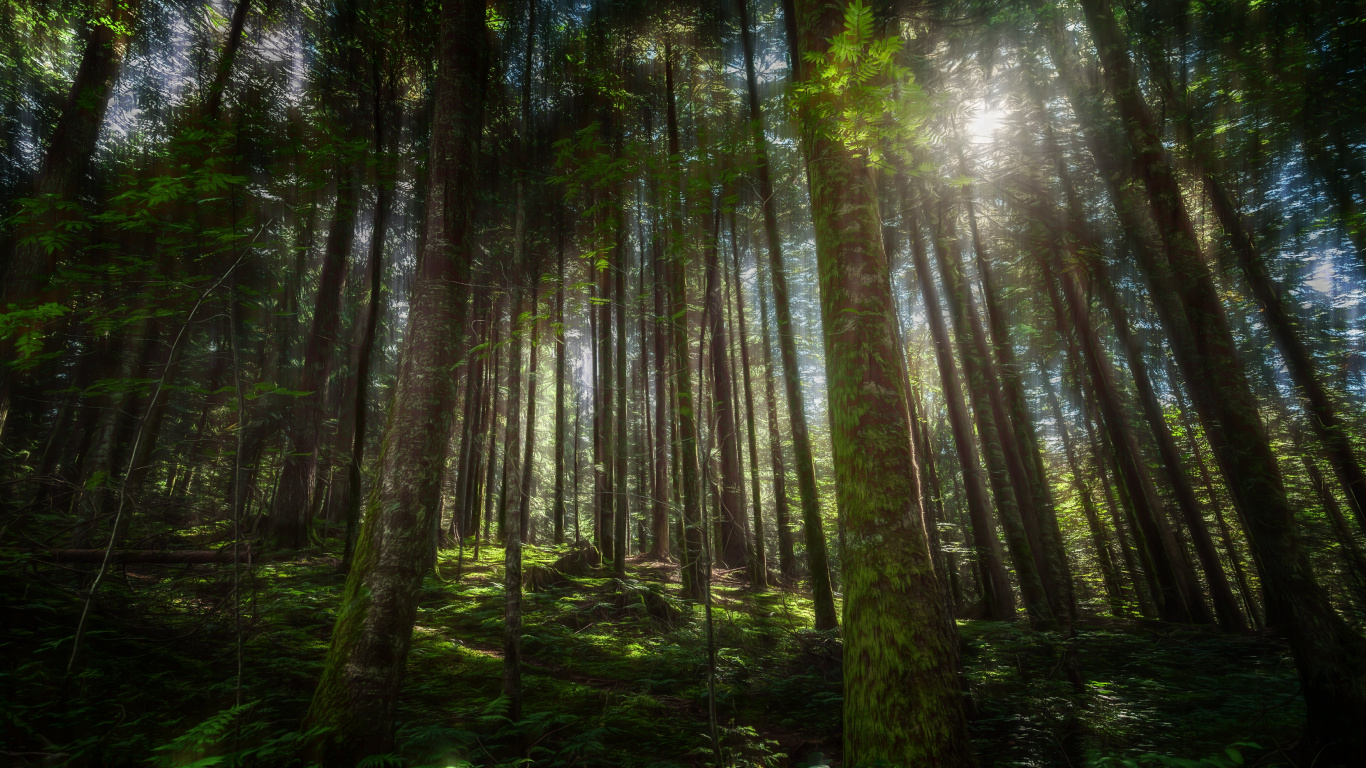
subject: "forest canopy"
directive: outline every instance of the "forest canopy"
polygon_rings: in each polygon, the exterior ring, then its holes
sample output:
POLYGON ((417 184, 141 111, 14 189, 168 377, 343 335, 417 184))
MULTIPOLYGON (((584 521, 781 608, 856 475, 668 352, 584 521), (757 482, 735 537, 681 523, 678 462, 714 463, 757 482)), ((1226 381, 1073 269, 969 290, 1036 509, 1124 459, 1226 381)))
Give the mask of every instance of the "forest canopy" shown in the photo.
POLYGON ((0 0, 0 649, 0 766, 1115 766, 1356 765, 1366 745, 1366 5, 1356 0, 722 0, 712 3, 581 0, 0 0))

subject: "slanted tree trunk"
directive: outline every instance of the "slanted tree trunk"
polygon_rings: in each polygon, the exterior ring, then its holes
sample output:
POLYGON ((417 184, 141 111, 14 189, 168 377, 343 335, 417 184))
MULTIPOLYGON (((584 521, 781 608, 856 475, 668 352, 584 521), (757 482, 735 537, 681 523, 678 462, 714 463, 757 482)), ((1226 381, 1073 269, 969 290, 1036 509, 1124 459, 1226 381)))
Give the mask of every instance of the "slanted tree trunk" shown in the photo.
POLYGON ((1082 0, 1081 5, 1100 54, 1108 91, 1116 103, 1128 137, 1137 173, 1148 193, 1151 212, 1163 240, 1166 264, 1142 264, 1160 290, 1171 290, 1180 301, 1184 317, 1163 320, 1188 323, 1190 334, 1173 334, 1177 362, 1196 392, 1195 402, 1235 498, 1246 519, 1249 536, 1262 579, 1269 623, 1285 634, 1294 652, 1308 715, 1303 753, 1323 762, 1346 761, 1366 746, 1366 734, 1359 726, 1366 718, 1366 642, 1333 610, 1308 561, 1276 461, 1214 283, 1200 251, 1199 241, 1140 89, 1124 39, 1106 0, 1082 0))
MULTIPOLYGON (((231 18, 223 51, 220 55, 214 78, 208 89, 203 112, 211 120, 217 120, 221 109, 222 100, 230 78, 243 33, 245 21, 250 10, 251 0, 238 0, 231 18)), ((380 146, 377 137, 376 146, 380 146)))
MULTIPOLYGON (((1232 194, 1211 165, 1215 154, 1195 128, 1184 99, 1180 96, 1162 56, 1148 56, 1154 69, 1154 80, 1163 96, 1164 111, 1169 111, 1179 140, 1186 145, 1189 168, 1202 184, 1221 228, 1228 236, 1251 291, 1263 311, 1262 317, 1274 339, 1310 415, 1309 423, 1325 447, 1325 454, 1346 492, 1346 498, 1360 529, 1366 533, 1366 474, 1352 444, 1349 428, 1338 412, 1338 407, 1324 383, 1313 355, 1301 336, 1300 324, 1270 274, 1249 222, 1245 220, 1232 194)), ((1327 173, 1329 191, 1361 257, 1365 229, 1357 220, 1354 199, 1336 171, 1327 173)), ((1304 143, 1316 165, 1325 165, 1323 142, 1311 139, 1304 143)))
MULTIPOLYGON (((1000 429, 1011 431, 1002 441, 1012 444, 1007 455, 1018 497, 1028 500, 1026 522, 1034 533, 1035 557, 1054 617, 1065 621, 1075 618, 1076 610, 1071 571, 1058 522, 1032 414, 1026 401, 1021 367, 1016 359, 1008 322, 990 258, 981 235, 974 205, 971 185, 963 187, 965 205, 994 357, 983 354, 988 377, 999 382, 999 396, 992 399, 1000 429)), ((959 155, 962 172, 967 177, 968 169, 965 155, 959 155)), ((987 335, 979 332, 979 339, 987 335)))
POLYGON ((1115 450, 1124 489, 1128 494, 1137 523, 1135 534, 1149 574, 1155 585, 1159 611, 1165 620, 1204 624, 1209 618, 1193 572, 1165 514, 1127 413, 1119 397, 1114 370, 1098 338, 1087 301, 1075 272, 1079 265, 1063 270, 1057 275, 1063 299, 1059 300, 1050 283, 1055 279, 1052 266, 1044 264, 1044 275, 1057 317, 1060 333, 1067 335, 1068 323, 1078 337, 1089 376, 1115 450))
MULTIPOLYGON (((759 184, 772 280, 776 329, 782 365, 782 373, 788 407, 795 473, 797 478, 815 611, 816 629, 832 629, 837 626, 827 549, 816 483, 812 446, 805 410, 791 309, 773 186, 754 61, 754 50, 746 0, 739 4, 742 43, 745 59, 750 129, 755 151, 755 171, 759 184)), ((796 14, 786 12, 790 45, 795 46, 796 14)), ((791 53, 794 60, 799 59, 793 46, 791 53)))
MULTIPOLYGON (((34 197, 43 199, 41 210, 31 220, 21 223, 12 236, 13 248, 0 264, 0 313, 14 305, 25 307, 51 300, 39 295, 47 278, 55 272, 61 250, 49 251, 35 236, 61 227, 67 214, 51 203, 74 203, 88 166, 94 154, 102 124, 131 37, 125 31, 137 25, 140 0, 97 0, 94 15, 106 21, 90 25, 84 36, 82 57, 61 113, 47 141, 41 165, 33 186, 34 197)), ((5 436, 15 386, 22 384, 8 365, 0 367, 0 439, 5 436)), ((0 341, 0 359, 11 361, 17 332, 0 341)))
POLYGON ((445 0, 442 6, 423 247, 411 311, 379 465, 379 478, 367 501, 367 515, 343 595, 321 679, 305 721, 306 728, 319 730, 311 743, 315 759, 328 766, 349 766, 368 756, 389 751, 393 740, 393 717, 409 649, 422 577, 431 570, 432 537, 455 397, 449 372, 453 365, 463 321, 463 286, 468 279, 470 219, 478 109, 477 63, 484 40, 484 6, 467 0, 445 0))
POLYGON ((953 206, 949 200, 942 200, 929 212, 933 226, 940 271, 968 386, 990 484, 1027 613, 1033 622, 1048 622, 1054 620, 1049 592, 1045 587, 1034 551, 1039 545, 1035 516, 1025 517, 1014 480, 1017 473, 1010 472, 1010 456, 1014 455, 1013 433, 1003 431, 997 417, 999 385, 991 371, 983 332, 973 298, 963 276, 959 243, 953 224, 953 206))
MULTIPOLYGON (((1015 618, 1015 601, 1011 585, 1005 569, 1002 546, 992 519, 983 471, 954 360, 952 344, 942 314, 942 307, 929 265, 923 234, 912 216, 910 225, 913 262, 934 344, 943 395, 963 477, 964 491, 973 535, 975 558, 981 584, 983 605, 986 618, 1000 621, 1015 618)), ((904 205, 904 211, 910 213, 910 205, 904 205)))
POLYGON ((1122 585, 1115 567, 1108 533, 1099 517, 1091 491, 1083 475, 1082 468, 1076 456, 1063 411, 1046 370, 1042 378, 1044 386, 1063 446, 1075 489, 1080 499, 1083 512, 1092 538, 1092 542, 1112 615, 1117 617, 1125 615, 1122 585))

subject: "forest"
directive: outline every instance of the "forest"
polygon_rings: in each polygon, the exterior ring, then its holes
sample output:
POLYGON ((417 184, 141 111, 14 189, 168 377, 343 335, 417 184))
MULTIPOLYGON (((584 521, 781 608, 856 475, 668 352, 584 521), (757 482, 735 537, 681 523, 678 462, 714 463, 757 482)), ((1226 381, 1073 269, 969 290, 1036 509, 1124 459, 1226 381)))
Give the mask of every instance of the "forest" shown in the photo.
POLYGON ((0 766, 845 768, 1362 766, 1366 730, 1366 1, 1341 0, 0 0, 0 766))

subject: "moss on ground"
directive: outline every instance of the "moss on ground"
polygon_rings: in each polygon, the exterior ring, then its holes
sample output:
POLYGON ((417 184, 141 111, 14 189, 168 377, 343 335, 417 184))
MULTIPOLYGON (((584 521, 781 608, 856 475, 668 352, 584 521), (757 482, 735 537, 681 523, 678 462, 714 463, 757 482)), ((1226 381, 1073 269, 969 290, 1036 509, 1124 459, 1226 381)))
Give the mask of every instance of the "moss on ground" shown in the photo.
MULTIPOLYGON (((0 765, 287 765, 323 659, 342 583, 328 553, 256 567, 242 577, 242 703, 236 708, 237 636, 229 570, 221 566, 133 567, 111 574, 104 587, 76 674, 62 679, 79 605, 72 573, 9 555, 0 561, 0 656, 0 765)), ((502 550, 485 548, 478 563, 449 550, 424 586, 400 710, 397 752, 373 765, 513 765, 524 755, 538 766, 702 766, 712 762, 707 724, 706 647, 701 607, 677 599, 676 572, 633 560, 627 579, 587 578, 528 594, 524 602, 525 720, 511 724, 501 710, 502 550)), ((974 707, 972 730, 982 766, 1163 765, 1165 756, 1233 762, 1225 747, 1250 742, 1236 751, 1275 764, 1304 721, 1293 664, 1282 645, 1263 635, 1232 636, 1156 623, 1089 622, 1072 636, 1031 631, 1019 624, 961 621, 966 676, 974 707)), ((740 572, 718 574, 714 589, 718 665, 716 694, 725 752, 731 765, 800 766, 840 763, 841 648, 836 634, 815 632, 810 597, 792 590, 749 591, 740 572)), ((560 553, 549 548, 526 547, 526 565, 548 565, 560 553)))

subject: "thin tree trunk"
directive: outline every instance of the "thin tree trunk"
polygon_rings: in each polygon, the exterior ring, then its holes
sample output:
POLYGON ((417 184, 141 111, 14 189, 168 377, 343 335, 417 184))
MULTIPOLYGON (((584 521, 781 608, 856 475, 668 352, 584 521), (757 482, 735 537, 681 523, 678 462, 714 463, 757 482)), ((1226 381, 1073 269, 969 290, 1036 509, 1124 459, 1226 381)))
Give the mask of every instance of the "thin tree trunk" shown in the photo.
POLYGON ((942 313, 942 307, 929 265, 923 235, 918 225, 911 223, 912 258, 935 348, 943 395, 963 477, 964 491, 975 545, 974 553, 982 589, 983 606, 986 618, 999 621, 1014 619, 1015 614, 1015 600, 1004 564, 1003 550, 991 515, 984 475, 961 387, 957 375, 952 346, 942 313))
POLYGON ((1025 517, 1009 466, 1012 444, 1006 442, 1014 433, 1003 433, 996 414, 1001 410, 995 401, 1000 388, 990 370, 984 336, 974 302, 963 276, 958 240, 952 221, 954 215, 951 202, 943 200, 929 212, 933 226, 940 271, 970 394, 988 477, 1027 613, 1033 622, 1048 622, 1054 620, 1049 593, 1042 579, 1034 552, 1039 543, 1035 519, 1025 517))
POLYGON ((720 530, 715 553, 723 567, 736 568, 747 567, 749 546, 747 515, 739 494, 744 482, 740 467, 739 444, 733 407, 733 381, 728 356, 722 281, 719 263, 719 210, 713 206, 706 222, 711 237, 705 244, 706 287, 705 294, 710 336, 710 365, 712 389, 711 407, 714 436, 713 443, 719 451, 721 491, 718 515, 720 530))
MULTIPOLYGON (((1050 283, 1048 288, 1057 317, 1059 332, 1066 336, 1068 322, 1081 341, 1082 355, 1115 450, 1125 490, 1129 496, 1137 523, 1136 536, 1150 576, 1154 581, 1159 611, 1165 620, 1204 624, 1209 618, 1193 572, 1165 514, 1127 413, 1119 397, 1114 370, 1097 336, 1087 301, 1074 272, 1065 271, 1057 275, 1063 299, 1059 300, 1050 283)), ((1044 279, 1051 283, 1054 279, 1052 267, 1044 264, 1044 279)))
POLYGON ((552 513, 554 530, 553 543, 559 545, 565 542, 565 450, 564 446, 566 425, 565 412, 565 382, 567 363, 567 350, 564 331, 564 299, 567 288, 564 257, 564 221, 557 221, 557 267, 558 283, 555 300, 555 320, 554 337, 556 361, 555 416, 554 459, 555 487, 552 513))
POLYGON ((524 455, 522 465, 520 504, 518 509, 519 525, 518 529, 523 542, 535 545, 535 539, 530 520, 530 504, 532 488, 537 402, 537 377, 539 354, 539 335, 540 323, 538 317, 539 279, 533 277, 531 292, 530 322, 531 330, 527 383, 527 407, 524 455))
MULTIPOLYGON (((755 172, 758 179, 773 287, 776 333, 778 339, 798 486, 815 609, 816 629, 834 629, 838 624, 830 581, 830 567, 816 484, 812 445, 806 417, 792 317, 772 180, 754 60, 754 50, 746 0, 739 4, 742 42, 746 69, 750 129, 755 151, 755 172)), ((790 30, 795 34, 796 14, 785 13, 790 30)), ((792 53, 794 60, 798 58, 794 46, 792 53)), ((796 46, 796 39, 789 39, 790 44, 796 46)))
POLYGON ((671 558, 669 514, 670 447, 671 441, 666 439, 670 414, 667 379, 669 367, 667 352, 669 326, 665 321, 665 304, 668 287, 665 278, 667 266, 664 262, 662 238, 656 236, 653 240, 652 266, 654 311, 651 325, 655 356, 655 391, 654 496, 652 504, 652 548, 649 556, 651 560, 667 561, 671 558))
POLYGON ((681 576, 684 596, 700 601, 708 590, 702 547, 701 495, 698 450, 698 434, 687 343, 686 248, 682 228, 682 180, 673 78, 673 54, 671 41, 666 40, 665 58, 670 181, 669 190, 670 235, 669 258, 666 268, 669 275, 669 321, 672 330, 673 382, 677 429, 676 454, 679 458, 681 482, 676 484, 682 498, 681 576))
POLYGON ((626 316, 627 301, 626 284, 627 257, 625 221, 625 210, 618 199, 617 209, 617 258, 614 267, 614 306, 616 318, 615 360, 615 433, 613 455, 615 462, 613 473, 614 486, 613 537, 612 558, 614 573, 620 578, 625 576, 629 514, 629 501, 628 484, 630 451, 627 439, 628 427, 627 401, 630 393, 627 383, 626 340, 627 325, 626 316))
MULTIPOLYGON (((373 66, 375 152, 381 163, 376 170, 376 194, 369 259, 369 290, 355 366, 355 390, 352 445, 348 474, 344 548, 341 569, 347 572, 350 568, 360 527, 362 472, 367 425, 370 370, 380 317, 384 264, 384 246, 390 209, 391 190, 389 182, 384 177, 385 111, 388 106, 383 98, 377 60, 373 66)), ((461 503, 456 508, 457 515, 464 508, 461 503)), ((239 5, 246 5, 249 0, 239 0, 239 5)))
POLYGON ((786 472, 783 459, 782 442, 779 424, 768 317, 766 275, 763 263, 756 254, 755 259, 764 371, 765 399, 772 482, 776 532, 779 551, 779 573, 784 582, 796 581, 797 575, 797 563, 794 552, 794 542, 789 520, 789 509, 786 486, 786 472))
POLYGON ((751 485, 751 494, 753 498, 754 532, 753 558, 758 562, 754 569, 753 582, 756 588, 766 588, 768 575, 757 446, 757 431, 755 427, 755 413, 749 349, 749 341, 745 318, 744 292, 736 230, 736 216, 731 212, 731 233, 736 313, 738 320, 738 341, 743 379, 745 404, 744 409, 747 428, 751 485))
POLYGON ((1124 615, 1124 600, 1122 586, 1115 568, 1108 533, 1100 519, 1090 490, 1082 473, 1082 468, 1076 457, 1063 413, 1046 370, 1043 377, 1044 386, 1057 426, 1073 481, 1074 487, 1081 501, 1082 509, 1092 536, 1092 541, 1112 615, 1118 617, 1124 615))

